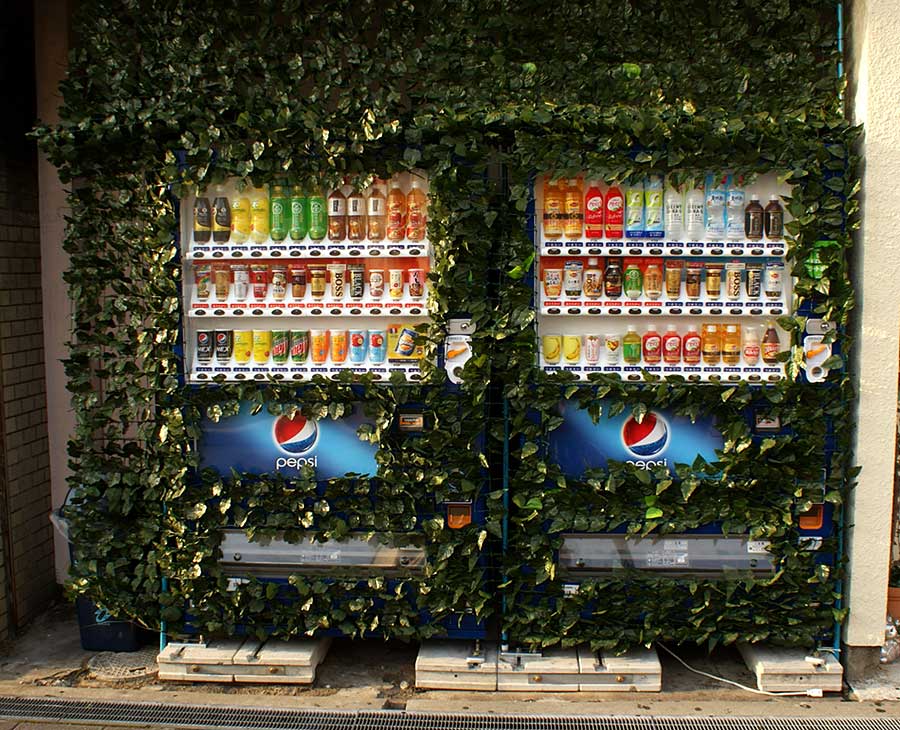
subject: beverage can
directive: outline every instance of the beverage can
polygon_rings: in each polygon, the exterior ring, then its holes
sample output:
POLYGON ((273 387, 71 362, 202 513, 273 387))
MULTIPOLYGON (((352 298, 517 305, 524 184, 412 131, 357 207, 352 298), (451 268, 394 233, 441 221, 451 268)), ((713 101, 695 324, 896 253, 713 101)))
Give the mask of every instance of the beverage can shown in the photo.
POLYGON ((237 364, 245 364, 249 362, 251 358, 253 349, 253 334, 252 330, 235 330, 233 334, 233 349, 234 359, 237 364))
POLYGON ((196 357, 198 362, 208 362, 212 360, 214 349, 214 335, 213 331, 205 330, 198 330, 196 337, 196 357))
POLYGON ((284 301, 287 290, 287 266, 276 265, 271 268, 271 278, 272 296, 275 301, 284 301))
POLYGON ((617 299, 622 296, 623 284, 623 274, 620 261, 616 259, 610 259, 607 264, 604 275, 605 292, 607 297, 613 299, 617 299))
POLYGON ((640 297, 643 291, 643 278, 640 267, 635 263, 630 263, 626 265, 624 276, 624 293, 627 298, 634 299, 640 297))
POLYGON ((652 301, 660 300, 663 287, 663 278, 660 266, 656 263, 648 263, 645 269, 643 277, 643 288, 646 298, 652 301))
POLYGON ((617 334, 605 334, 605 352, 606 362, 611 365, 619 363, 621 348, 621 335, 617 334))
POLYGON ((705 263, 706 275, 706 292, 708 300, 715 300, 721 297, 722 276, 724 265, 719 263, 705 263))
POLYGON ((295 331, 290 331, 290 358, 293 363, 302 363, 306 361, 309 355, 310 343, 309 331, 295 331))
POLYGON ((233 332, 230 330, 215 330, 215 352, 216 360, 221 363, 228 363, 231 359, 233 351, 233 332))
POLYGON ((686 295, 689 300, 699 300, 701 295, 701 290, 702 272, 704 267, 702 262, 695 261, 691 261, 687 263, 685 278, 685 287, 686 295))
POLYGON ((303 267, 299 266, 291 266, 290 270, 291 292, 293 300, 301 300, 304 298, 306 289, 306 271, 303 267))
POLYGON ((592 365, 598 364, 601 356, 602 340, 599 334, 587 334, 584 338, 584 358, 587 364, 592 365))
POLYGON ((374 364, 383 363, 387 356, 387 336, 385 330, 368 330, 368 351, 369 361, 374 364))
POLYGON ((369 296, 373 299, 381 299, 384 292, 384 269, 371 269, 369 272, 369 296))
POLYGON ((746 266, 746 273, 745 288, 748 299, 757 300, 760 298, 762 289, 762 276, 763 266, 759 263, 748 263, 746 266))
POLYGON ((251 266, 251 277, 253 296, 255 300, 260 301, 265 300, 267 296, 268 284, 268 265, 264 264, 255 264, 251 266))
POLYGON ((566 363, 575 364, 580 363, 581 357, 581 335, 563 335, 563 352, 566 363))
POLYGON ((367 332, 364 330, 349 330, 349 360, 353 363, 361 363, 365 361, 367 352, 367 332))
POLYGON ((290 344, 290 332, 282 330, 277 330, 271 332, 271 354, 273 362, 277 364, 283 364, 287 362, 289 354, 290 344))
POLYGON ((397 300, 402 299, 404 292, 404 269, 389 269, 389 296, 393 299, 397 300))
POLYGON ((331 281, 331 297, 335 300, 342 300, 344 296, 346 272, 346 264, 340 263, 332 263, 327 266, 331 281))
POLYGON ((215 266, 214 271, 216 301, 223 302, 227 300, 230 290, 230 270, 224 266, 215 266))
POLYGON ((348 334, 347 330, 335 329, 329 330, 331 359, 333 363, 342 363, 347 359, 348 351, 348 334))
POLYGON ((554 364, 559 363, 562 349, 562 336, 558 334, 548 334, 541 337, 542 345, 542 350, 544 362, 548 364, 554 364))
POLYGON ((575 297, 580 296, 582 292, 583 270, 583 262, 575 260, 565 261, 564 268, 564 283, 563 287, 566 296, 571 297, 575 297))
POLYGON ((398 340, 395 349, 395 354, 404 357, 409 357, 413 355, 415 348, 415 341, 417 334, 413 329, 403 327, 400 331, 398 340))
POLYGON ((203 265, 195 267, 195 279, 197 290, 197 300, 208 300, 209 298, 212 286, 212 267, 208 265, 203 265))
POLYGON ((545 268, 542 270, 543 276, 543 286, 545 296, 551 299, 560 298, 562 290, 562 269, 556 268, 545 268))
POLYGON ((733 301, 741 299, 741 286, 743 274, 745 267, 744 262, 732 261, 725 264, 725 294, 727 299, 733 301))
POLYGON ((268 330, 252 330, 253 356, 253 362, 262 364, 267 363, 270 357, 272 341, 272 333, 268 330))
POLYGON ((781 297, 783 290, 783 284, 785 268, 783 264, 777 263, 768 263, 765 268, 763 289, 766 299, 777 299, 781 297))
POLYGON ((364 265, 358 264, 349 265, 349 294, 351 299, 356 300, 362 300, 365 293, 365 269, 364 265))
POLYGON ((231 266, 233 281, 234 298, 238 302, 242 302, 246 301, 249 295, 250 279, 249 269, 247 265, 243 264, 236 264, 231 266))
POLYGON ((681 288, 682 270, 684 267, 684 262, 677 259, 670 259, 665 261, 665 288, 668 299, 673 300, 679 299, 681 295, 681 288))
POLYGON ((310 349, 312 362, 318 364, 325 363, 328 357, 328 330, 314 329, 310 331, 311 347, 310 349))
POLYGON ((308 276, 311 292, 313 299, 320 300, 324 299, 326 288, 326 267, 323 265, 310 265, 308 269, 308 276))
POLYGON ((424 297, 425 270, 422 268, 411 268, 408 270, 409 282, 409 292, 411 298, 418 299, 424 297))

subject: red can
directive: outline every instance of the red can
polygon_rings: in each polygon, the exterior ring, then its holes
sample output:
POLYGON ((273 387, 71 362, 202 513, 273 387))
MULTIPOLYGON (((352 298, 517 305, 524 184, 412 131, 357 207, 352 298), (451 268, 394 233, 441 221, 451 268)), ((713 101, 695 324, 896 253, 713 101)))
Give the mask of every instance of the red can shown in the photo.
POLYGON ((268 265, 264 264, 253 264, 251 267, 251 281, 254 300, 265 300, 268 292, 268 265))

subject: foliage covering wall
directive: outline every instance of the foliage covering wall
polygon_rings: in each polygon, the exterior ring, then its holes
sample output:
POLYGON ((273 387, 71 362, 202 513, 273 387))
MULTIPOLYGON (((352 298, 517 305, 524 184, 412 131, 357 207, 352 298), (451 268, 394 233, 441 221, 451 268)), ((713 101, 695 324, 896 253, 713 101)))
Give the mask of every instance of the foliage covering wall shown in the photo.
POLYGON ((634 171, 780 170, 793 186, 791 248, 798 262, 818 238, 835 240, 824 281, 810 280, 798 265, 798 294, 818 296, 823 315, 843 324, 853 303, 846 270, 847 228, 855 213, 850 140, 838 101, 835 2, 771 0, 684 2, 331 1, 271 0, 198 4, 144 0, 85 0, 80 8, 60 124, 38 129, 42 146, 74 190, 66 247, 73 260, 67 279, 77 312, 68 369, 79 428, 69 447, 82 512, 74 526, 79 550, 73 585, 113 609, 157 626, 160 617, 178 623, 187 596, 206 631, 228 631, 235 622, 272 623, 280 633, 304 633, 329 625, 351 633, 377 629, 401 637, 435 632, 436 621, 468 606, 483 618, 496 610, 497 581, 481 567, 502 532, 502 495, 491 491, 487 527, 449 532, 434 507, 444 493, 476 495, 486 466, 473 444, 485 424, 498 454, 503 425, 485 419, 491 399, 508 398, 512 444, 510 555, 502 585, 511 605, 502 626, 530 644, 588 640, 611 646, 669 638, 717 643, 742 637, 806 641, 832 622, 837 572, 813 568, 796 546, 795 512, 812 494, 827 414, 834 420, 839 457, 831 466, 827 499, 838 504, 847 486, 847 376, 835 369, 830 391, 799 385, 686 388, 678 383, 573 385, 537 374, 530 290, 521 274, 530 266, 531 244, 524 232, 529 179, 536 170, 586 170, 619 180, 634 171), (231 385, 199 391, 178 385, 180 267, 174 255, 175 195, 226 176, 246 177, 259 186, 286 174, 300 182, 365 176, 415 166, 429 170, 433 194, 429 237, 435 244, 437 281, 429 341, 436 344, 448 313, 468 310, 479 327, 461 398, 444 394, 438 373, 427 373, 424 385, 396 387, 323 382, 304 389, 231 385), (352 477, 332 482, 322 496, 308 477, 290 486, 248 474, 229 483, 211 474, 197 475, 193 442, 202 413, 225 417, 247 398, 261 407, 340 417, 341 405, 361 398, 377 425, 367 436, 381 447, 377 506, 352 477), (258 532, 311 523, 322 537, 339 537, 356 525, 397 533, 420 529, 430 557, 429 575, 397 586, 294 580, 292 588, 309 609, 301 616, 275 608, 261 583, 226 596, 216 564, 217 531, 241 503, 257 505, 245 518, 258 532), (617 467, 576 488, 541 456, 561 392, 591 409, 605 395, 619 408, 670 407, 681 413, 715 412, 726 426, 726 448, 707 480, 617 467), (560 531, 576 529, 680 530, 715 519, 772 539, 783 568, 764 584, 745 577, 718 583, 623 577, 589 584, 576 598, 564 600, 551 563, 560 531), (417 400, 440 425, 415 442, 398 438, 390 426, 398 402, 417 400), (796 430, 797 437, 752 441, 742 414, 755 404, 771 409, 796 430), (343 500, 344 517, 315 512, 322 497, 343 500), (411 607, 410 598, 431 612, 427 619, 411 607))

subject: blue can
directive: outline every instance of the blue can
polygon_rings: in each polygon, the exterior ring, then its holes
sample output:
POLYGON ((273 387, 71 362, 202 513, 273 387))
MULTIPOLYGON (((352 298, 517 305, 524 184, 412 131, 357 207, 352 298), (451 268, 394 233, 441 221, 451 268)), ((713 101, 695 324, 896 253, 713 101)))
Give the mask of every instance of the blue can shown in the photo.
POLYGON ((369 361, 372 363, 383 363, 387 355, 387 338, 385 330, 369 330, 367 339, 368 341, 368 349, 369 361))
POLYGON ((367 349, 367 330, 349 330, 349 361, 353 363, 361 363, 365 361, 367 349))

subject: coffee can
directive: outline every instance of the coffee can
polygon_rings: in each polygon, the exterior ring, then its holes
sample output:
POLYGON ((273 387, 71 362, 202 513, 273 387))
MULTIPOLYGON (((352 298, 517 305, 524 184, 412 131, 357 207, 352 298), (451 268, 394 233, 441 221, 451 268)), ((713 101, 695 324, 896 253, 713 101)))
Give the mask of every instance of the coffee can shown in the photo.
POLYGON ((237 302, 242 302, 246 301, 249 294, 249 289, 250 279, 248 266, 244 264, 233 264, 231 268, 233 280, 233 285, 234 297, 237 302))
POLYGON ((195 279, 197 290, 197 300, 208 300, 209 298, 212 286, 212 268, 208 265, 204 265, 195 267, 195 279))
POLYGON ((349 288, 350 298, 354 300, 359 300, 363 299, 365 292, 365 266, 358 264, 349 265, 349 288))
POLYGON ((371 299, 381 299, 384 292, 384 269, 371 269, 369 272, 369 295, 371 299))

